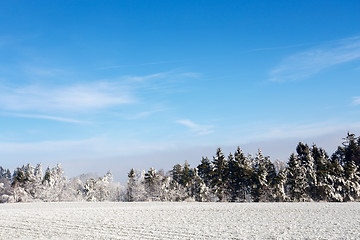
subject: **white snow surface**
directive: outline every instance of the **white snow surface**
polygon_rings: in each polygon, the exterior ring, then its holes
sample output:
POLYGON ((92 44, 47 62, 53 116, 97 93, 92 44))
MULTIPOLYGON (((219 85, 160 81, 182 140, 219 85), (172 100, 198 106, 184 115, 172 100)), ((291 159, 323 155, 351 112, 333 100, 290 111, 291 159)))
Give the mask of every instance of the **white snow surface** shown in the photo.
POLYGON ((34 203, 16 203, 0 205, 0 239, 360 239, 360 203, 221 203, 208 203, 186 202, 179 203, 155 202, 126 203, 122 202, 100 202, 44 203, 36 202, 34 203))

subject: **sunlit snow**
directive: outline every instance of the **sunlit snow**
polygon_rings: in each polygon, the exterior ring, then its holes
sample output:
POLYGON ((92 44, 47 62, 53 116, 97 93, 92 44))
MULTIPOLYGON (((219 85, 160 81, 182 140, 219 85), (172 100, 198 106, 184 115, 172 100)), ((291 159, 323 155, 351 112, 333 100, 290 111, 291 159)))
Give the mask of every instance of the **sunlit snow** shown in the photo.
POLYGON ((107 202, 43 203, 4 204, 0 205, 0 239, 360 239, 360 203, 353 202, 349 203, 210 203, 186 202, 178 203, 160 202, 122 203, 107 202))

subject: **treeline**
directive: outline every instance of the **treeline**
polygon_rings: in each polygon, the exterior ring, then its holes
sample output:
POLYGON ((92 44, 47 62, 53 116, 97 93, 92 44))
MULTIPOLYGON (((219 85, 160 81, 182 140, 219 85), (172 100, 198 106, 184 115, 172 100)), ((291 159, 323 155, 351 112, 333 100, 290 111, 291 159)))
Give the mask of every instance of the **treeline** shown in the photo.
POLYGON ((279 161, 272 161, 259 150, 255 156, 245 155, 239 147, 234 153, 226 156, 219 147, 211 160, 204 156, 198 166, 192 169, 188 163, 174 165, 172 170, 166 172, 153 169, 146 171, 130 170, 126 187, 114 182, 110 171, 102 177, 96 177, 83 174, 78 177, 68 179, 63 175, 63 171, 60 165, 46 169, 44 174, 40 163, 35 168, 29 164, 18 168, 12 173, 7 169, 0 168, 0 202, 57 201, 195 201, 267 202, 280 201, 358 201, 360 197, 360 137, 348 133, 342 145, 330 156, 322 149, 314 145, 310 146, 300 142, 296 148, 296 153, 291 154, 287 163, 279 161))
POLYGON ((71 201, 124 201, 124 187, 118 183, 114 183, 112 175, 110 171, 102 177, 97 177, 89 175, 83 174, 78 177, 72 178, 68 180, 64 175, 63 169, 59 164, 51 169, 49 166, 43 174, 41 163, 34 167, 28 164, 18 168, 11 174, 10 170, 0 167, 0 203, 11 202, 26 202, 41 201, 48 202, 71 201))
POLYGON ((245 202, 249 201, 258 202, 289 201, 334 201, 339 202, 360 200, 360 138, 349 132, 343 143, 331 157, 322 149, 315 145, 311 146, 300 142, 296 149, 296 153, 291 154, 286 165, 282 162, 278 161, 273 162, 259 150, 255 156, 244 154, 240 148, 226 157, 219 147, 211 160, 204 156, 199 165, 192 169, 186 161, 183 165, 177 164, 166 175, 163 171, 157 172, 154 168, 146 172, 138 172, 132 169, 129 174, 126 198, 127 201, 217 201, 245 202))

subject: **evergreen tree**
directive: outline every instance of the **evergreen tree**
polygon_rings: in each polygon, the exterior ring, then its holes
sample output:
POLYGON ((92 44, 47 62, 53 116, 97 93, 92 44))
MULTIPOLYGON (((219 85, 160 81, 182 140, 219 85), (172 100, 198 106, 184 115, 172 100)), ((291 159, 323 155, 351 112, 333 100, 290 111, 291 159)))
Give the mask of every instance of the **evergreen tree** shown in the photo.
POLYGON ((139 172, 133 169, 131 169, 128 175, 128 183, 125 200, 128 201, 144 201, 148 198, 147 193, 145 189, 145 171, 143 171, 139 172))
POLYGON ((209 189, 204 182, 200 177, 198 174, 198 170, 196 168, 194 169, 193 170, 193 174, 191 186, 191 195, 194 199, 194 200, 199 202, 210 201, 210 191, 209 189))
POLYGON ((344 138, 343 146, 344 156, 344 161, 343 165, 345 166, 348 164, 354 164, 359 167, 360 167, 360 137, 357 138, 355 135, 356 134, 352 134, 348 133, 346 138, 344 138))
POLYGON ((273 194, 272 194, 276 176, 275 169, 274 165, 270 161, 269 157, 264 157, 261 150, 259 149, 253 164, 252 190, 252 198, 254 202, 263 201, 273 201, 273 194))
POLYGON ((345 182, 344 173, 344 169, 341 164, 338 157, 337 152, 335 152, 332 156, 330 160, 329 167, 329 172, 328 176, 330 189, 329 194, 329 200, 334 201, 340 202, 344 201, 344 186, 345 182))
POLYGON ((151 168, 150 169, 145 175, 144 181, 145 187, 145 189, 149 198, 149 200, 154 201, 160 201, 161 199, 161 179, 159 175, 156 171, 155 169, 151 168))
POLYGON ((311 154, 313 158, 315 163, 316 175, 316 179, 317 181, 314 196, 313 194, 313 199, 318 201, 321 200, 326 201, 331 199, 331 197, 334 193, 334 189, 332 186, 333 182, 332 181, 333 178, 330 174, 330 162, 329 158, 327 154, 323 149, 319 148, 314 144, 311 150, 311 154))
POLYGON ((45 201, 61 201, 65 200, 63 194, 65 190, 66 192, 66 179, 63 175, 64 172, 60 164, 57 164, 56 166, 50 169, 49 166, 47 169, 43 178, 42 183, 44 187, 44 190, 41 198, 45 201))
POLYGON ((198 174, 202 180, 203 180, 206 185, 206 186, 210 187, 211 183, 211 181, 213 173, 213 167, 208 157, 202 157, 201 163, 199 164, 197 168, 198 170, 198 174))
POLYGON ((126 199, 127 201, 132 202, 134 201, 134 190, 136 183, 135 176, 136 178, 135 172, 136 171, 132 168, 129 173, 128 176, 127 190, 126 199))
POLYGON ((311 151, 308 145, 301 142, 297 146, 296 150, 298 155, 297 157, 299 160, 302 168, 304 168, 305 174, 305 179, 306 183, 305 190, 306 197, 309 199, 314 199, 316 194, 317 179, 316 177, 315 162, 313 157, 312 156, 311 151))
POLYGON ((278 173, 277 173, 275 178, 274 181, 273 197, 274 201, 279 202, 287 201, 288 200, 286 195, 285 190, 287 179, 287 173, 286 169, 279 169, 278 173))
POLYGON ((238 197, 239 185, 238 174, 239 176, 239 166, 237 162, 235 160, 234 156, 230 153, 228 157, 228 176, 226 186, 227 184, 227 192, 229 193, 230 197, 230 201, 234 202, 235 201, 236 201, 238 197))
POLYGON ((306 171, 305 169, 298 157, 293 153, 290 157, 288 162, 287 175, 286 192, 288 196, 290 201, 303 201, 308 198, 307 197, 306 190, 307 186, 306 177, 306 171))
POLYGON ((248 158, 246 158, 239 146, 235 152, 234 159, 236 163, 235 165, 236 167, 235 182, 237 186, 236 190, 237 188, 236 194, 239 201, 246 201, 247 197, 250 193, 251 185, 251 178, 253 174, 251 164, 248 158))
POLYGON ((360 198, 360 174, 358 170, 359 169, 357 165, 356 165, 354 161, 350 161, 347 165, 347 169, 345 170, 345 174, 346 180, 344 186, 344 200, 347 201, 354 201, 360 198))
POLYGON ((11 173, 9 169, 4 169, 4 168, 0 166, 0 179, 5 179, 3 178, 10 180, 11 180, 11 173))
POLYGON ((181 172, 181 179, 180 184, 184 185, 182 186, 187 186, 192 182, 194 175, 194 170, 190 168, 190 166, 186 160, 183 167, 183 168, 181 172))
POLYGON ((176 183, 181 184, 182 184, 182 168, 181 164, 178 164, 174 165, 172 170, 171 173, 172 178, 176 183))
POLYGON ((212 161, 213 167, 213 172, 211 180, 211 187, 213 188, 214 192, 219 199, 219 201, 222 201, 226 199, 226 191, 225 193, 228 173, 228 164, 226 159, 223 153, 222 152, 221 148, 218 148, 216 154, 217 155, 213 157, 213 163, 212 161))

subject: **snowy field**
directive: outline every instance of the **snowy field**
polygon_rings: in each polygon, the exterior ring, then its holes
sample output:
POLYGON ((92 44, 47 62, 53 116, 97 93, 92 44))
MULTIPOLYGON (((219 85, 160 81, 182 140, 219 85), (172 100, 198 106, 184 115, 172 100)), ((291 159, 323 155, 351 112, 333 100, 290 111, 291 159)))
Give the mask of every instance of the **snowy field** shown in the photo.
POLYGON ((92 203, 32 203, 0 204, 0 239, 360 239, 360 203, 164 203, 160 202, 130 203, 92 203))

